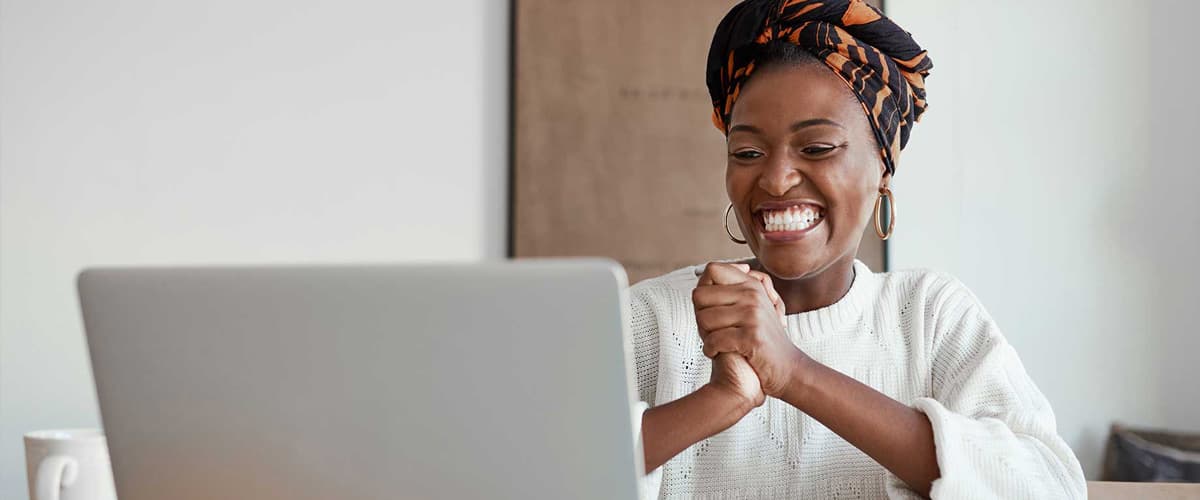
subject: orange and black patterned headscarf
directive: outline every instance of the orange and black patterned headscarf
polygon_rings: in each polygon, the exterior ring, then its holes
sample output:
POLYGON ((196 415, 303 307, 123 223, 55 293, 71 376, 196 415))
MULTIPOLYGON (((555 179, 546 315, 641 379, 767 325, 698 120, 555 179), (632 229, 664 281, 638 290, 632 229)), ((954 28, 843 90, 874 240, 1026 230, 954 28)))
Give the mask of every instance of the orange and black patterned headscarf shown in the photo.
POLYGON ((912 125, 918 120, 926 108, 924 81, 933 65, 927 53, 916 44, 911 35, 862 0, 746 0, 735 6, 719 24, 709 52, 707 68, 707 85, 714 106, 713 123, 724 133, 728 133, 730 115, 741 88, 755 69, 755 61, 766 43, 776 40, 789 42, 807 50, 835 71, 856 95, 868 116, 888 172, 893 174, 900 151, 907 143, 912 125))

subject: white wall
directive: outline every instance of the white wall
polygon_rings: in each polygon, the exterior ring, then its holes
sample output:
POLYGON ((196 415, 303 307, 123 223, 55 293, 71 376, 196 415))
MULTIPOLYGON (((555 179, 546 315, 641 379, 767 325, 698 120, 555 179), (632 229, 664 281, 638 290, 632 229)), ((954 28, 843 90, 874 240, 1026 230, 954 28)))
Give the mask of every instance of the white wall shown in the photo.
POLYGON ((1194 148, 1200 138, 1200 102, 1194 96, 1200 73, 1190 54, 1197 49, 1195 19, 1200 18, 1200 4, 1186 0, 1155 0, 1151 14, 1151 148, 1152 167, 1146 171, 1132 173, 1145 183, 1141 211, 1155 234, 1146 257, 1156 268, 1158 280, 1155 295, 1162 338, 1162 361, 1159 385, 1165 392, 1161 405, 1164 425, 1200 432, 1200 325, 1196 314, 1200 307, 1200 213, 1200 160, 1194 148))
POLYGON ((38 428, 98 425, 98 413, 73 285, 74 274, 83 266, 166 263, 471 259, 504 256, 506 210, 508 9, 506 2, 339 1, 77 2, 59 0, 0 0, 0 499, 26 498, 21 433, 38 428))
POLYGON ((976 292, 1021 354, 1026 368, 1055 407, 1060 432, 1075 450, 1090 478, 1098 474, 1109 425, 1116 421, 1139 425, 1200 427, 1195 357, 1200 347, 1190 313, 1200 292, 1195 262, 1200 241, 1200 182, 1190 146, 1197 138, 1197 102, 1189 95, 1196 79, 1179 78, 1178 66, 1189 65, 1194 43, 1184 42, 1195 30, 1186 24, 1200 9, 1184 1, 1158 0, 1162 5, 1104 0, 985 2, 961 0, 888 0, 888 13, 929 49, 935 65, 928 87, 931 106, 902 159, 895 182, 899 217, 891 251, 893 268, 930 267, 954 273, 976 292), (1164 35, 1176 41, 1175 50, 1159 44, 1164 35), (1165 5, 1186 6, 1190 14, 1168 10, 1165 5), (1178 93, 1162 95, 1168 86, 1178 93))

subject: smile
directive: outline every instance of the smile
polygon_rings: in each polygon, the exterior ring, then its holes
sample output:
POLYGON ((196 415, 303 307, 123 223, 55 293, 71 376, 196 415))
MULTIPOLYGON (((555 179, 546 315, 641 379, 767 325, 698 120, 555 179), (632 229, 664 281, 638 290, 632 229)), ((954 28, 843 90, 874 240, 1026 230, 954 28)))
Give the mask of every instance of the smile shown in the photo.
POLYGON ((798 239, 820 225, 825 218, 825 212, 821 207, 809 204, 799 204, 786 207, 759 210, 756 214, 755 218, 765 238, 769 240, 789 240, 798 239))

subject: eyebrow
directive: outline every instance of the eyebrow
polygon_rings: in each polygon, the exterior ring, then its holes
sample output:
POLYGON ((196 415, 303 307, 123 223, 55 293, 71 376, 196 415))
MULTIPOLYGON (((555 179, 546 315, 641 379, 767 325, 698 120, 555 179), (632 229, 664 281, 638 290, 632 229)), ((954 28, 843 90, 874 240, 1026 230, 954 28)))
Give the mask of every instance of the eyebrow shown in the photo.
MULTIPOLYGON (((840 128, 845 128, 839 123, 830 119, 820 118, 804 120, 792 124, 789 128, 792 133, 808 127, 823 125, 832 126, 840 128)), ((738 124, 731 127, 729 131, 730 134, 739 131, 743 131, 752 133, 761 134, 762 130, 754 126, 746 124, 738 124)))

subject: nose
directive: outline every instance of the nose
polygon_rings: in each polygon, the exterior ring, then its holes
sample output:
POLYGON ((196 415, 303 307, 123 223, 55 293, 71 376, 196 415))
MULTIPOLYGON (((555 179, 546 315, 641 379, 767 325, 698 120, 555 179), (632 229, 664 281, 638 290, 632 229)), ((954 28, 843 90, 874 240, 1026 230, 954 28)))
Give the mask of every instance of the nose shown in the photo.
POLYGON ((768 162, 758 181, 759 187, 774 197, 782 197, 794 187, 804 182, 804 176, 792 159, 785 156, 768 162))

